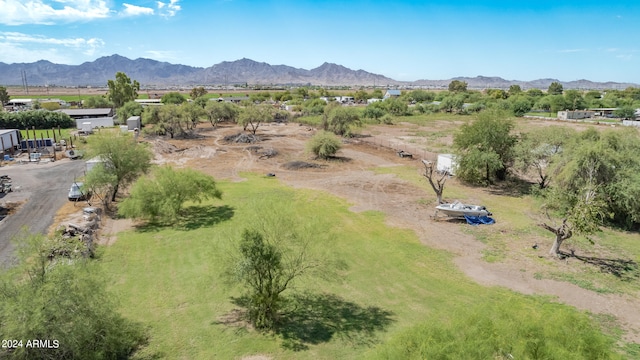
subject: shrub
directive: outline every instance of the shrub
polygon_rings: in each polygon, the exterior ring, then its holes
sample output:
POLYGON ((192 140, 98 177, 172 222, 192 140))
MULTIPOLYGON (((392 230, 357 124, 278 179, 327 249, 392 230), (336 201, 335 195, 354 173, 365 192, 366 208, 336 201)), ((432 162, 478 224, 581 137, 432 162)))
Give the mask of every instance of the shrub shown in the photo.
POLYGON ((308 151, 312 152, 314 154, 319 158, 326 159, 334 156, 337 151, 341 148, 341 140, 337 136, 330 132, 325 131, 317 132, 307 144, 308 151))
POLYGON ((527 301, 511 299, 498 299, 494 302, 482 304, 466 309, 433 316, 429 322, 414 327, 396 336, 380 347, 373 358, 384 359, 622 359, 614 351, 614 343, 612 339, 602 334, 588 317, 563 305, 548 302, 542 299, 527 301))

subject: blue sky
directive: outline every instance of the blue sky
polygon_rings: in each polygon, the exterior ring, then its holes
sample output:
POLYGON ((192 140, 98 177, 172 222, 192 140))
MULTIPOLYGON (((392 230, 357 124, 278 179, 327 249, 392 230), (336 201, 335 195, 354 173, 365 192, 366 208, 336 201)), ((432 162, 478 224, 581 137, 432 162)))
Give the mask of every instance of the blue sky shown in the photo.
POLYGON ((31 62, 43 59, 57 63, 75 65, 104 56, 119 54, 132 59, 140 57, 200 67, 246 58, 275 65, 282 64, 309 70, 329 62, 384 75, 397 80, 446 79, 458 76, 498 76, 510 80, 530 80, 550 78, 568 81, 581 79, 640 83, 640 1, 574 1, 522 0, 466 1, 360 0, 346 1, 324 0, 317 1, 181 0, 128 0, 124 2, 105 0, 0 0, 0 62, 10 63, 31 62))

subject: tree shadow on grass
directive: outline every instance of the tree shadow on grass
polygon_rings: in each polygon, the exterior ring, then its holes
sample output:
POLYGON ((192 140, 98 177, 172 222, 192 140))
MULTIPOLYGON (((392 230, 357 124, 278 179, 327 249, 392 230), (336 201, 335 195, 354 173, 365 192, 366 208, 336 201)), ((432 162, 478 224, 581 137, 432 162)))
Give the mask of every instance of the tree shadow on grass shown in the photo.
POLYGON ((216 206, 218 207, 210 206, 205 207, 197 206, 191 206, 183 210, 178 223, 178 228, 184 230, 192 230, 203 227, 209 227, 217 224, 221 222, 229 220, 234 216, 235 212, 234 208, 228 205, 216 206))
MULTIPOLYGON (((294 295, 287 299, 287 303, 276 327, 273 331, 282 337, 284 348, 296 351, 307 350, 308 346, 328 342, 334 338, 338 338, 354 345, 370 345, 377 341, 376 332, 385 330, 394 320, 394 313, 375 306, 369 306, 365 307, 353 302, 345 300, 334 294, 324 294, 304 293, 294 295)), ((232 298, 235 304, 246 308, 247 298, 232 298)))
POLYGON ((531 181, 524 180, 519 178, 512 177, 504 181, 500 181, 488 187, 488 191, 490 194, 514 197, 522 197, 531 194, 532 187, 538 184, 531 181))
POLYGON ((154 222, 148 222, 142 225, 136 226, 137 231, 142 232, 156 232, 168 227, 172 227, 176 229, 185 231, 197 229, 203 227, 209 227, 224 221, 230 220, 234 215, 235 211, 233 207, 226 205, 220 206, 191 206, 183 209, 176 223, 154 222))

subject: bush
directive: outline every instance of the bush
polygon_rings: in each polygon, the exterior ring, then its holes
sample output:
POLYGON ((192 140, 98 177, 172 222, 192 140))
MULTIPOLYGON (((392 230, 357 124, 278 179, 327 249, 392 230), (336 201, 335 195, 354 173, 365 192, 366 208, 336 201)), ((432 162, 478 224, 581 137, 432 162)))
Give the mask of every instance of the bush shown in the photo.
POLYGON ((614 352, 612 339, 603 335, 588 317, 561 304, 551 303, 541 299, 526 301, 506 298, 460 311, 454 311, 438 316, 433 316, 429 322, 412 328, 382 345, 374 358, 384 359, 622 359, 614 352))
POLYGON ((311 140, 307 144, 307 149, 319 158, 326 159, 333 157, 342 145, 340 138, 330 132, 324 131, 320 131, 313 136, 311 140))
POLYGON ((47 257, 53 251, 42 235, 26 235, 17 242, 21 260, 15 268, 0 273, 0 339, 23 339, 23 346, 12 349, 0 348, 0 359, 126 359, 147 340, 143 326, 125 318, 118 313, 118 306, 112 294, 107 291, 107 282, 104 275, 92 264, 83 259, 51 260, 47 257), (31 348, 26 344, 29 339, 49 340, 49 348, 31 348))
POLYGON ((120 204, 119 214, 126 217, 138 219, 147 219, 153 221, 159 221, 169 224, 176 223, 186 201, 200 203, 204 200, 215 198, 221 199, 221 192, 217 188, 213 177, 192 169, 174 169, 168 166, 164 166, 155 169, 153 176, 138 179, 131 189, 131 195, 120 204))

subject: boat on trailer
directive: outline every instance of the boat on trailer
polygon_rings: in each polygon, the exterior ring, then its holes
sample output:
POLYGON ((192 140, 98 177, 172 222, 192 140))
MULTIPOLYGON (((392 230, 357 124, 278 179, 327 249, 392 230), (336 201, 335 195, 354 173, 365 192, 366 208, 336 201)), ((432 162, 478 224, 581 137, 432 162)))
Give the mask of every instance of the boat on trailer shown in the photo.
POLYGON ((487 210, 485 206, 465 204, 458 202, 452 203, 447 203, 436 206, 437 211, 436 214, 440 213, 440 212, 450 217, 463 218, 466 216, 491 216, 492 214, 487 210))

